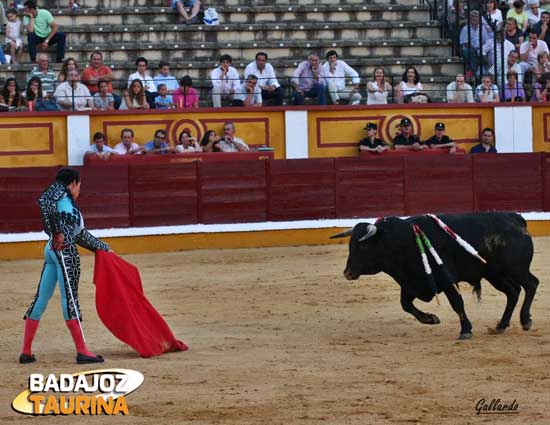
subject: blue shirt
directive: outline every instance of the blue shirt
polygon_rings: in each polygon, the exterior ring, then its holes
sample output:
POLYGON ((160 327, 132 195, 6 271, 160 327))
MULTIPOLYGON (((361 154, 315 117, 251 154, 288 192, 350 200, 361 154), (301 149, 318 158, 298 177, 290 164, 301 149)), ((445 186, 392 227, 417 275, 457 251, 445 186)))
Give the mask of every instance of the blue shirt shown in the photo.
POLYGON ((155 97, 154 101, 157 109, 168 109, 170 108, 170 104, 174 102, 171 95, 166 95, 165 99, 159 95, 160 96, 155 97))
POLYGON ((478 144, 471 148, 470 152, 471 154, 478 153, 497 153, 497 151, 495 147, 491 146, 489 150, 490 151, 486 151, 484 147, 483 147, 481 143, 478 144))
POLYGON ((168 76, 164 76, 161 74, 157 74, 154 78, 153 80, 157 87, 157 89, 159 84, 165 84, 168 90, 169 91, 173 91, 180 87, 179 86, 177 79, 173 76, 169 74, 168 76))
MULTIPOLYGON (((145 152, 149 152, 156 148, 154 144, 154 141, 150 141, 144 145, 145 152)), ((160 149, 167 149, 169 146, 169 144, 165 142, 161 142, 160 149)), ((163 151, 156 152, 162 154, 169 153, 167 150, 163 150, 163 151)))

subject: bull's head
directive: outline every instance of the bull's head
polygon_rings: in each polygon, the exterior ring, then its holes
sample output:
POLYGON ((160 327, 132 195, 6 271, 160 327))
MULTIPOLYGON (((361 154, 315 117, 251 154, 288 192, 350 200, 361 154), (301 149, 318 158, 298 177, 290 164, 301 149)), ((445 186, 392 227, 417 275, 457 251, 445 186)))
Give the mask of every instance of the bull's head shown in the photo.
POLYGON ((380 271, 379 260, 377 257, 381 253, 378 253, 376 247, 378 238, 374 237, 380 231, 376 225, 368 223, 360 223, 352 228, 332 236, 331 239, 340 238, 351 236, 349 244, 349 253, 344 275, 349 280, 357 280, 361 274, 375 274, 380 271))

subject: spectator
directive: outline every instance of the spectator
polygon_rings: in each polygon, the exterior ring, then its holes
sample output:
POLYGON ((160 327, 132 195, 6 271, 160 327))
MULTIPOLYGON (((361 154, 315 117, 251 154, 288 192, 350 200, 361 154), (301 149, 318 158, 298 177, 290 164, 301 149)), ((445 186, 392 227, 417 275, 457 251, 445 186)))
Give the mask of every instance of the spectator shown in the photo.
POLYGON ((246 66, 244 74, 245 76, 254 75, 258 78, 258 86, 260 87, 262 96, 262 102, 264 105, 281 106, 283 102, 283 90, 276 77, 274 69, 271 64, 267 63, 268 57, 267 53, 263 52, 258 52, 255 57, 255 61, 251 62, 246 66))
POLYGON ((232 102, 234 94, 238 91, 240 84, 240 78, 236 69, 231 66, 232 62, 232 56, 225 54, 220 57, 220 66, 214 69, 211 74, 211 79, 213 87, 212 90, 212 100, 214 108, 221 107, 222 103, 222 98, 231 100, 232 102))
POLYGON ((493 83, 491 75, 484 75, 482 78, 482 83, 476 87, 476 100, 481 103, 496 103, 500 102, 500 99, 498 87, 493 83))
POLYGON ((294 89, 293 93, 293 97, 296 105, 303 105, 305 98, 317 98, 318 105, 326 105, 326 79, 329 75, 324 68, 319 63, 319 56, 314 53, 310 53, 307 60, 300 63, 295 71, 294 71, 291 83, 294 89))
POLYGON ((548 54, 549 50, 547 44, 543 40, 539 40, 535 31, 534 30, 529 33, 528 40, 521 44, 520 51, 520 57, 521 61, 520 66, 522 70, 523 75, 530 70, 532 66, 536 66, 538 63, 538 54, 543 52, 548 54))
POLYGON ((356 70, 355 70, 344 61, 338 59, 337 51, 332 50, 326 53, 327 62, 325 62, 323 66, 328 74, 327 80, 329 95, 333 104, 338 104, 341 99, 346 101, 350 104, 355 105, 360 103, 361 99, 361 95, 359 92, 360 77, 356 70), (351 78, 353 87, 350 91, 346 86, 346 77, 351 78))
POLYGON ((184 129, 180 134, 175 148, 176 153, 189 153, 202 152, 202 149, 198 142, 196 138, 192 137, 190 132, 188 129, 184 129))
POLYGON ((6 13, 7 20, 6 27, 6 42, 10 48, 10 53, 12 60, 12 64, 18 64, 20 63, 23 50, 23 46, 22 33, 21 22, 17 16, 17 11, 14 9, 9 9, 6 13))
POLYGON ((470 12, 470 25, 465 25, 460 32, 460 43, 464 59, 468 69, 477 74, 479 69, 483 67, 486 63, 486 58, 482 57, 482 52, 480 48, 490 37, 490 36, 483 26, 480 26, 480 21, 479 12, 475 10, 470 12), (482 38, 481 42, 480 46, 480 37, 482 38), (471 39, 467 39, 469 35, 471 39))
POLYGON ((550 102, 550 74, 543 74, 540 79, 540 87, 539 89, 540 93, 533 93, 537 96, 535 100, 541 102, 550 102))
POLYGON ((251 74, 247 76, 246 80, 239 88, 234 97, 233 106, 262 107, 262 98, 261 89, 258 87, 257 82, 258 80, 256 76, 251 74))
POLYGON ((134 133, 132 129, 126 128, 121 131, 121 142, 115 146, 115 150, 118 154, 123 155, 128 155, 141 154, 143 150, 143 147, 141 147, 136 143, 134 143, 134 133))
POLYGON ((42 84, 40 78, 36 77, 31 77, 27 83, 24 99, 24 106, 30 111, 36 111, 36 103, 42 101, 43 97, 43 93, 42 84))
POLYGON ((67 81, 67 79, 68 71, 73 70, 77 70, 78 73, 78 67, 77 63, 75 59, 71 57, 69 57, 63 62, 62 67, 57 77, 57 81, 60 83, 67 81))
POLYGON ((94 94, 99 91, 99 81, 105 81, 108 85, 108 93, 113 93, 112 81, 114 80, 114 76, 110 68, 103 64, 103 56, 101 52, 93 52, 90 56, 90 61, 88 65, 84 70, 82 74, 82 81, 89 89, 90 93, 94 94))
POLYGON ((538 0, 534 1, 531 0, 528 5, 527 15, 528 19, 528 27, 534 27, 541 19, 541 13, 539 9, 539 4, 538 0))
POLYGON ((510 70, 507 75, 507 82, 504 89, 504 102, 525 102, 525 94, 523 89, 523 85, 517 79, 517 74, 514 70, 510 70))
POLYGON ((110 110, 114 110, 115 100, 113 96, 108 90, 109 86, 109 82, 105 81, 99 81, 99 91, 93 95, 94 108, 101 111, 110 110))
POLYGON ((547 52, 542 52, 537 56, 538 66, 542 71, 544 73, 550 73, 550 56, 547 52))
POLYGON ((381 153, 389 149, 388 145, 382 139, 376 138, 377 132, 377 123, 368 123, 365 128, 367 132, 367 137, 363 139, 359 142, 359 151, 366 151, 370 152, 381 153))
MULTIPOLYGON (((507 73, 512 70, 515 71, 518 76, 518 81, 523 83, 523 74, 520 66, 517 62, 519 55, 517 51, 513 50, 508 54, 507 59, 506 66, 504 72, 505 77, 507 73)), ((500 86, 501 84, 501 68, 497 66, 497 81, 500 86)), ((493 67, 489 71, 491 74, 493 71, 493 67)))
POLYGON ((205 133, 200 143, 203 152, 220 152, 219 145, 220 137, 217 136, 214 130, 209 130, 205 132, 205 133))
POLYGON ((445 133, 445 125, 442 121, 435 124, 435 134, 430 137, 425 143, 430 149, 448 149, 451 154, 456 153, 456 147, 455 143, 445 133))
POLYGON ((166 84, 162 83, 157 86, 158 90, 158 95, 155 99, 155 109, 170 109, 175 107, 172 96, 168 94, 168 90, 166 84))
POLYGON ((42 90, 46 91, 48 93, 53 93, 57 79, 55 72, 49 68, 49 60, 46 54, 40 54, 38 57, 38 65, 34 67, 28 77, 28 81, 34 77, 38 77, 41 81, 42 90))
POLYGON ((138 79, 141 81, 146 97, 147 103, 154 106, 154 99, 156 96, 156 87, 155 83, 148 70, 147 71, 148 61, 143 57, 139 57, 135 62, 137 69, 137 71, 129 76, 128 83, 128 88, 132 84, 134 80, 138 79))
POLYGON ((87 151, 86 150, 85 156, 90 155, 94 155, 103 160, 108 160, 112 154, 116 155, 118 154, 115 149, 109 147, 105 142, 105 138, 104 134, 100 132, 96 132, 93 137, 93 143, 87 151))
POLYGON ((550 13, 550 0, 539 0, 540 8, 544 11, 546 11, 550 13))
POLYGON ((249 151, 248 145, 241 139, 235 136, 235 127, 233 122, 226 122, 224 125, 224 135, 218 143, 220 151, 225 152, 244 152, 249 151))
POLYGON ((459 74, 455 77, 455 81, 447 85, 446 90, 447 102, 452 103, 474 103, 472 88, 469 84, 465 83, 464 75, 459 74))
POLYGON ((537 34, 539 40, 545 41, 549 46, 550 40, 550 31, 548 31, 548 27, 550 22, 550 12, 542 12, 540 21, 536 24, 533 28, 537 34))
POLYGON ((472 147, 470 151, 471 154, 482 153, 497 153, 497 149, 493 146, 494 140, 494 130, 490 128, 484 128, 482 134, 482 139, 480 143, 472 147))
MULTIPOLYGON (((502 54, 501 43, 505 44, 504 45, 504 58, 508 58, 510 52, 515 51, 515 46, 510 41, 503 37, 503 32, 497 32, 495 35, 497 43, 496 55, 497 71, 497 80, 500 75, 500 71, 502 67, 504 61, 502 58, 502 54)), ((491 65, 487 73, 490 74, 495 74, 494 57, 494 49, 495 45, 494 40, 490 39, 483 45, 483 50, 487 56, 488 61, 491 65)))
POLYGON ((399 103, 408 102, 413 95, 421 92, 423 88, 421 83, 419 74, 417 70, 414 66, 408 66, 402 76, 402 81, 396 87, 396 96, 399 103))
POLYGON ((521 32, 526 32, 528 25, 528 16, 524 9, 525 5, 524 0, 517 0, 513 2, 513 8, 509 9, 506 16, 507 19, 512 18, 516 20, 518 27, 521 32))
POLYGON ((393 143, 394 149, 399 150, 414 150, 416 151, 428 148, 429 147, 421 143, 419 137, 413 133, 410 119, 406 118, 401 118, 400 125, 400 133, 394 137, 393 143))
POLYGON ((0 104, 7 106, 9 108, 16 108, 22 105, 22 98, 16 79, 12 77, 6 79, 4 86, 0 95, 0 104))
POLYGON ((192 78, 186 75, 179 80, 179 88, 175 90, 172 97, 174 103, 178 109, 194 108, 199 108, 199 97, 196 90, 192 86, 192 78))
POLYGON ((492 26, 496 26, 495 27, 498 32, 502 27, 503 23, 503 19, 502 14, 500 9, 498 9, 498 4, 497 0, 487 0, 486 5, 486 12, 483 17, 482 22, 483 26, 488 33, 494 32, 492 26))
POLYGON ((93 110, 93 100, 89 91, 86 86, 79 82, 79 75, 77 70, 70 70, 67 75, 68 79, 67 81, 58 85, 54 93, 57 105, 63 110, 93 110))
POLYGON ((165 84, 167 90, 167 94, 172 95, 175 90, 179 88, 178 82, 176 78, 170 74, 170 67, 168 62, 162 61, 159 64, 159 72, 154 78, 155 85, 156 85, 158 89, 159 84, 165 84))
POLYGON ((188 24, 193 24, 197 22, 197 14, 199 13, 201 4, 200 0, 171 0, 172 4, 172 8, 178 12, 178 14, 184 18, 188 24), (186 8, 187 7, 191 8, 190 14, 187 13, 186 8))
POLYGON ((31 62, 36 62, 37 46, 40 46, 42 50, 46 50, 51 45, 56 45, 56 62, 59 63, 63 62, 65 52, 66 36, 63 32, 58 31, 58 27, 52 15, 48 10, 37 7, 36 0, 27 0, 24 4, 24 12, 25 16, 23 22, 27 29, 28 45, 29 54, 31 62))
POLYGON ((136 79, 131 82, 129 89, 124 91, 124 98, 127 110, 138 109, 149 109, 150 106, 147 100, 144 88, 141 79, 136 79))
POLYGON ((385 72, 383 68, 378 67, 373 70, 373 80, 367 83, 367 105, 378 104, 388 104, 387 100, 388 94, 392 92, 392 87, 389 82, 386 81, 385 76, 385 72))
POLYGON ((519 30, 517 22, 514 18, 507 18, 505 28, 505 39, 511 42, 515 47, 515 49, 519 51, 519 47, 524 40, 523 33, 519 30))
POLYGON ((166 130, 159 129, 155 131, 153 140, 148 142, 143 145, 143 153, 161 154, 174 153, 174 149, 166 140, 166 130))

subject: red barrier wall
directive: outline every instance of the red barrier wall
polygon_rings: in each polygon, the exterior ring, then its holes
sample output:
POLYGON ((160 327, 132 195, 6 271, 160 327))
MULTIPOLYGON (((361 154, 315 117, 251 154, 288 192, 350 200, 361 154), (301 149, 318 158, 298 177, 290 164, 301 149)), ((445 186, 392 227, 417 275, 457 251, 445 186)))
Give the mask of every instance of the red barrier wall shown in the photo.
MULTIPOLYGON (((331 218, 376 217, 390 215, 409 215, 427 212, 462 212, 497 210, 520 211, 550 211, 550 153, 522 154, 380 157, 376 161, 356 158, 337 158, 298 160, 268 160, 165 164, 119 164, 81 168, 83 183, 79 204, 85 215, 87 227, 97 228, 205 223, 226 223, 331 218)), ((0 232, 4 233, 42 230, 36 198, 53 179, 57 168, 0 169, 0 195, 5 204, 0 209, 0 232)))

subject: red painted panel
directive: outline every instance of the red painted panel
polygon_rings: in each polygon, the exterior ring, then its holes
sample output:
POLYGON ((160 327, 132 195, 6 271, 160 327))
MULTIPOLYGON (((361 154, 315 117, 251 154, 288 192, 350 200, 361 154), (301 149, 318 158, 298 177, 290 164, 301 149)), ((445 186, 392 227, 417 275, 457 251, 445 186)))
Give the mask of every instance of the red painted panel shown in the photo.
POLYGON ((163 164, 129 165, 130 206, 130 226, 150 226, 188 224, 194 224, 198 222, 197 213, 197 198, 196 181, 197 177, 196 164, 192 163, 185 163, 181 164, 163 164))
POLYGON ((201 203, 199 208, 202 216, 198 219, 203 223, 232 223, 265 221, 267 217, 267 198, 266 161, 234 161, 228 162, 210 163, 206 162, 200 164, 200 195, 201 203))
POLYGON ((543 200, 543 211, 550 211, 550 154, 546 152, 543 156, 543 185, 544 189, 543 200))
POLYGON ((475 201, 474 208, 479 211, 542 211, 543 201, 542 154, 478 154, 474 155, 474 181, 475 201))
POLYGON ((390 215, 404 215, 404 181, 403 177, 404 157, 381 157, 375 161, 365 161, 360 159, 342 158, 335 159, 336 177, 336 215, 340 218, 365 217, 374 217, 390 215))
POLYGON ((442 156, 410 156, 405 159, 405 210, 407 215, 416 215, 430 212, 435 213, 460 213, 473 211, 473 198, 472 175, 473 168, 472 155, 448 155, 442 156))
POLYGON ((295 220, 329 218, 334 218, 336 213, 335 198, 335 180, 334 159, 329 158, 325 159, 303 159, 270 161, 270 170, 269 207, 268 220, 295 220))

